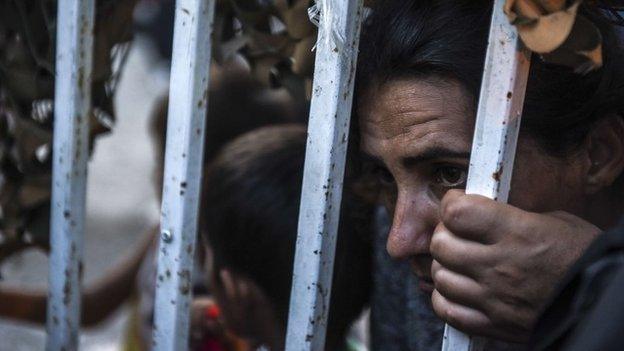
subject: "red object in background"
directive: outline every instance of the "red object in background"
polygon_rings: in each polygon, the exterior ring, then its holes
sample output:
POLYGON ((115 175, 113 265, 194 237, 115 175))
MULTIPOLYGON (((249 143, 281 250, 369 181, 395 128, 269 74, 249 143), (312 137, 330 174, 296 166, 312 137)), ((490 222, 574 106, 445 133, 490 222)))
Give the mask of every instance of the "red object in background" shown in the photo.
POLYGON ((225 347, 223 345, 219 340, 215 339, 209 339, 205 340, 199 351, 226 351, 225 347))
POLYGON ((219 318, 221 314, 219 307, 215 304, 207 307, 205 311, 205 315, 208 319, 212 319, 215 320, 219 318))
MULTIPOLYGON (((227 351, 221 340, 215 337, 209 337, 204 340, 201 346, 198 351, 227 351)), ((221 314, 220 308, 215 304, 211 304, 205 308, 204 313, 205 318, 212 321, 218 323, 218 320, 221 314)))
POLYGON ((197 351, 248 351, 252 349, 249 343, 227 330, 220 319, 222 315, 222 312, 219 306, 213 302, 205 307, 203 311, 204 318, 208 324, 208 330, 204 338, 199 345, 193 350, 197 351))

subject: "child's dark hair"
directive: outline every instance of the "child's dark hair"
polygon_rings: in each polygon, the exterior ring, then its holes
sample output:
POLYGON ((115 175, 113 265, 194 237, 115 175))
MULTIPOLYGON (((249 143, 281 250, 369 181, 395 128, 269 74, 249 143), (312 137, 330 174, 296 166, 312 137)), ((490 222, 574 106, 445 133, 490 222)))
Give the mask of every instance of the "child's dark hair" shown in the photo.
MULTIPOLYGON (((366 24, 362 38, 357 83, 360 92, 397 78, 426 78, 435 77, 455 79, 462 84, 476 103, 482 78, 492 7, 492 0, 385 0, 376 2, 376 7, 366 24)), ((522 132, 536 139, 544 150, 555 156, 565 156, 580 146, 596 123, 603 118, 624 113, 624 57, 616 30, 604 11, 593 5, 583 3, 580 12, 597 26, 602 34, 604 67, 586 75, 577 74, 570 68, 545 63, 535 54, 532 60, 522 124, 522 132)))
MULTIPOLYGON (((209 91, 204 157, 206 163, 213 159, 217 153, 227 142, 244 133, 264 126, 291 123, 304 123, 307 121, 298 119, 302 112, 306 107, 304 103, 275 101, 267 98, 267 93, 271 90, 240 69, 225 68, 223 76, 219 81, 211 84, 209 91)), ((157 146, 158 156, 164 157, 167 120, 168 99, 163 99, 157 103, 150 126, 151 133, 154 135, 157 146)))
MULTIPOLYGON (((260 287, 273 305, 280 321, 285 324, 287 320, 297 231, 298 216, 306 143, 306 131, 303 125, 286 125, 264 128, 245 134, 227 145, 209 167, 204 184, 204 196, 201 214, 203 233, 213 252, 213 260, 215 271, 221 268, 227 268, 250 279, 260 287)), ((345 190, 337 246, 328 331, 328 340, 332 335, 343 338, 350 323, 358 316, 368 299, 370 284, 370 242, 362 229, 367 227, 359 218, 371 218, 370 213, 365 213, 345 190)))

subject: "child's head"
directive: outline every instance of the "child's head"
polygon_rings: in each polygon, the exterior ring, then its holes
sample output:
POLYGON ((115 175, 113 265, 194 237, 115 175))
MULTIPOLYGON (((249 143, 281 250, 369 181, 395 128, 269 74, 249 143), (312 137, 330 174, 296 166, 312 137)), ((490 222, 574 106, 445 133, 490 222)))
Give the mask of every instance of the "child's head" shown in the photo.
MULTIPOLYGON (((306 128, 297 124, 264 128, 245 134, 227 145, 209 167, 204 185, 204 200, 202 210, 202 228, 212 252, 212 279, 216 297, 222 305, 226 322, 230 327, 279 349, 283 342, 289 306, 299 207, 306 142, 306 128)), ((370 251, 367 238, 359 229, 364 227, 357 218, 366 218, 345 191, 337 248, 327 336, 327 349, 339 348, 352 321, 359 315, 368 297, 370 281, 370 251)))
MULTIPOLYGON (((204 163, 209 164, 223 146, 237 137, 245 133, 264 126, 306 122, 300 117, 307 104, 295 100, 284 91, 269 88, 257 81, 247 72, 235 63, 230 63, 223 66, 212 65, 205 132, 204 163)), ((150 132, 154 139, 156 150, 156 164, 155 181, 157 194, 161 196, 165 151, 168 107, 168 97, 164 97, 156 103, 150 122, 150 132)))

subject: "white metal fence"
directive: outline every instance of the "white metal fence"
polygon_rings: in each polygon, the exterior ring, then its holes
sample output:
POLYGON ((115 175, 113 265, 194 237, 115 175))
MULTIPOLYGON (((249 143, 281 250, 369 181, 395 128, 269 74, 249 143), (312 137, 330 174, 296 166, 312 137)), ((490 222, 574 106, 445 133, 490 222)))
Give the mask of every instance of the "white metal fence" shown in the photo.
MULTIPOLYGON (((316 5, 320 15, 317 54, 302 194, 287 341, 287 351, 322 350, 324 345, 347 144, 360 30, 363 17, 362 0, 318 0, 316 5)), ((179 351, 187 348, 192 271, 200 193, 210 56, 210 40, 216 0, 177 0, 166 151, 153 343, 154 350, 179 351)), ((87 166, 94 9, 94 0, 58 0, 58 12, 53 181, 51 224, 50 286, 47 327, 48 331, 47 351, 76 350, 80 323, 80 297, 87 166)), ((516 32, 502 12, 504 0, 496 0, 479 107, 467 191, 506 202, 510 181, 529 65, 529 55, 522 49, 516 32)), ((471 338, 448 326, 445 331, 443 350, 452 351, 474 350, 479 347, 471 338)))
POLYGON ((204 135, 211 50, 210 43, 215 6, 215 0, 178 0, 176 5, 172 68, 171 74, 162 206, 161 211, 161 235, 158 255, 158 267, 154 313, 153 350, 186 350, 189 331, 189 313, 192 291, 192 273, 198 220, 197 216, 199 205, 204 143, 204 135))
POLYGON ((308 130, 308 138, 300 210, 290 309, 286 343, 286 350, 323 350, 328 316, 336 240, 340 211, 355 73, 363 8, 362 0, 329 1, 318 1, 320 18, 313 92, 308 130))
POLYGON ((46 345, 46 350, 75 350, 77 346, 80 321, 80 306, 85 205, 89 137, 88 136, 91 99, 91 82, 94 20, 94 0, 79 1, 73 0, 58 0, 55 98, 55 117, 53 151, 53 167, 51 220, 49 296, 47 318, 48 339, 46 345))
MULTIPOLYGON (((530 64, 530 53, 522 46, 516 28, 510 24, 503 10, 505 0, 495 0, 483 78, 477 113, 466 192, 470 194, 479 194, 501 202, 507 202, 516 151, 516 147, 530 64)), ((443 351, 476 351, 481 349, 482 344, 448 325, 444 331, 443 351)))

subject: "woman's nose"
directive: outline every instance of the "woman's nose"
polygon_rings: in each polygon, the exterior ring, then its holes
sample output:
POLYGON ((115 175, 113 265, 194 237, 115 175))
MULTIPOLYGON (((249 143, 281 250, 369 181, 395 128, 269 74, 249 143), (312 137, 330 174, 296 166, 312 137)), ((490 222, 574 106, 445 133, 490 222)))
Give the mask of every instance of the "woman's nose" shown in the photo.
POLYGON ((429 246, 432 233, 436 223, 438 222, 436 218, 438 213, 432 201, 424 196, 420 197, 416 194, 399 192, 394 212, 392 225, 387 242, 387 250, 391 257, 398 259, 403 259, 422 254, 429 254, 429 246))

